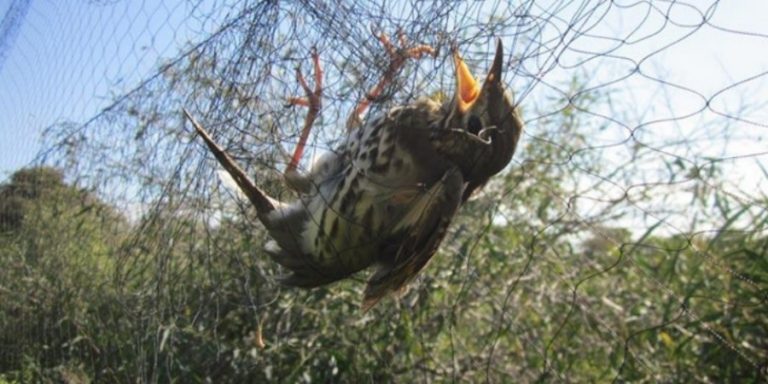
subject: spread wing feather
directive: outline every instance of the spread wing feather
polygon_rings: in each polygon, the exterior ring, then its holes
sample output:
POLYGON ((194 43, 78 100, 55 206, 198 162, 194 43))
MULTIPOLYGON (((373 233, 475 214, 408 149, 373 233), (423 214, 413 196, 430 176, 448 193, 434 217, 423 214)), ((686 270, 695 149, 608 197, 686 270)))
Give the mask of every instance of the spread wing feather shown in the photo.
POLYGON ((390 258, 380 264, 377 270, 368 281, 362 306, 364 311, 370 308, 382 298, 390 293, 398 291, 414 278, 426 265, 437 250, 446 233, 451 220, 461 203, 461 198, 465 183, 458 169, 452 168, 446 172, 441 180, 433 185, 422 197, 426 200, 417 222, 400 233, 393 235, 391 240, 384 243, 393 245, 388 249, 383 250, 390 258))

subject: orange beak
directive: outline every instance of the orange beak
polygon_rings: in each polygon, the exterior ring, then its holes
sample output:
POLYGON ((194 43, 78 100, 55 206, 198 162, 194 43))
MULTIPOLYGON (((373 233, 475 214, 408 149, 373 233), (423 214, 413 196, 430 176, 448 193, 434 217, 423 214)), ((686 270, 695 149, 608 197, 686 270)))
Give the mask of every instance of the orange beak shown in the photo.
POLYGON ((459 55, 457 51, 454 51, 454 60, 456 72, 457 86, 457 105, 460 112, 465 113, 475 102, 477 100, 480 93, 480 87, 473 77, 466 64, 459 55))

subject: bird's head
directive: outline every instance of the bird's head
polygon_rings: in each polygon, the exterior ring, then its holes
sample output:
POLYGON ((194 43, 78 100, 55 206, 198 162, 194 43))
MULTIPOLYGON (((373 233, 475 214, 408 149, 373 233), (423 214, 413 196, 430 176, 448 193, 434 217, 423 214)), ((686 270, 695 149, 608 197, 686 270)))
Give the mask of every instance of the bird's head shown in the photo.
POLYGON ((456 89, 454 98, 450 105, 444 128, 449 129, 462 129, 476 138, 488 143, 488 150, 481 154, 473 154, 474 158, 464 157, 463 162, 469 161, 473 164, 462 164, 466 179, 473 189, 483 185, 489 178, 502 170, 510 161, 515 151, 523 126, 518 111, 510 93, 506 91, 502 83, 503 49, 502 43, 499 38, 493 63, 482 85, 475 80, 466 64, 455 49, 453 55, 456 73, 456 89))

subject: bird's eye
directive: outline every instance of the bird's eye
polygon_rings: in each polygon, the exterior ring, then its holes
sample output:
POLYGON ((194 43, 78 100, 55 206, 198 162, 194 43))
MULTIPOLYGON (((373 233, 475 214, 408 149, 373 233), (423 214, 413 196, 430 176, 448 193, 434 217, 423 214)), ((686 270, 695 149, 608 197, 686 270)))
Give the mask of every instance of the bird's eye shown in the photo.
POLYGON ((479 117, 478 117, 474 115, 470 115, 468 119, 467 126, 468 131, 473 134, 476 135, 481 131, 482 127, 482 123, 479 117))

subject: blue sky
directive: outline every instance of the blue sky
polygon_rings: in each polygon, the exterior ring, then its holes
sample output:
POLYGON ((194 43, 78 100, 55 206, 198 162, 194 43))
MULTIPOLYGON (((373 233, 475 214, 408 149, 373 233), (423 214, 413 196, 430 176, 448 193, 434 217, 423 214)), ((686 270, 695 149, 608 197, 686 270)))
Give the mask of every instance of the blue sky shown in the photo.
MULTIPOLYGON (((216 19, 223 15, 215 12, 207 22, 184 17, 191 11, 185 1, 160 2, 105 1, 103 6, 84 1, 33 0, 0 71, 0 179, 4 179, 14 170, 29 163, 40 149, 40 136, 45 127, 64 121, 83 121, 108 105, 112 97, 132 88, 145 76, 158 66, 158 60, 173 56, 190 40, 215 28, 216 19)), ((4 15, 12 0, 0 0, 0 15, 4 15)))
MULTIPOLYGON (((121 1, 104 1, 102 6, 83 1, 33 0, 0 71, 0 179, 32 160, 40 147, 40 135, 44 128, 57 122, 86 120, 108 104, 112 97, 132 88, 158 65, 158 60, 174 56, 184 45, 215 29, 228 10, 220 8, 211 9, 210 19, 189 19, 189 5, 183 1, 147 2, 121 1)), ((643 73, 684 86, 709 97, 737 81, 768 71, 768 41, 767 37, 730 33, 706 26, 683 41, 664 50, 642 65, 643 73)), ((638 121, 651 121, 670 116, 669 106, 673 104, 677 117, 687 110, 695 111, 703 105, 701 99, 639 76, 632 76, 620 85, 626 88, 626 103, 637 106, 638 121)), ((768 2, 730 1, 718 5, 712 21, 721 28, 768 35, 765 17, 768 13, 768 2)), ((751 121, 768 121, 766 110, 755 107, 768 88, 764 75, 755 80, 726 91, 713 100, 712 105, 725 112, 744 114, 751 121), (745 105, 754 107, 754 111, 741 111, 745 105)), ((694 8, 674 7, 669 17, 682 27, 664 27, 660 36, 624 45, 613 54, 639 60, 690 30, 685 24, 695 25, 701 22, 694 8)), ((698 157, 708 154, 706 146, 711 146, 713 156, 741 155, 759 152, 767 146, 758 138, 765 137, 766 128, 747 124, 735 124, 727 129, 743 141, 726 147, 710 140, 699 148, 698 157)), ((637 12, 624 10, 609 14, 593 32, 599 35, 625 35, 628 30, 640 27, 634 36, 652 33, 662 18, 646 19, 640 7, 637 12)), ((656 138, 695 138, 703 119, 716 118, 705 113, 668 124, 656 124, 637 134, 651 142, 656 138)), ((604 67, 597 61, 584 66, 595 82, 621 75, 622 66, 615 63, 604 67)), ((606 41, 584 37, 574 42, 573 47, 593 51, 606 41)), ((569 71, 555 70, 548 74, 548 81, 567 76, 569 71)), ((711 0, 689 2, 701 10, 713 4, 711 0)), ((0 0, 0 14, 4 14, 12 0, 0 0)), ((576 62, 578 54, 562 56, 563 63, 576 62)), ((534 89, 533 96, 544 87, 534 89)))

